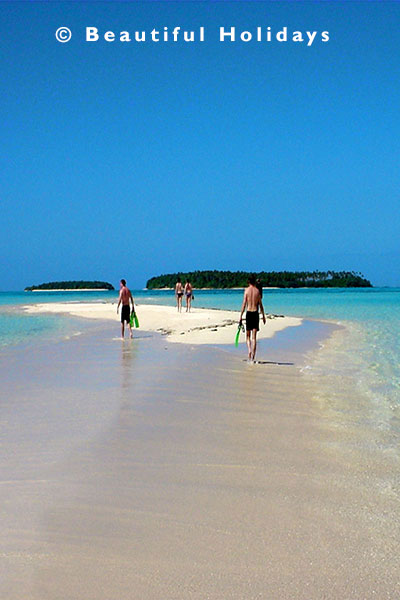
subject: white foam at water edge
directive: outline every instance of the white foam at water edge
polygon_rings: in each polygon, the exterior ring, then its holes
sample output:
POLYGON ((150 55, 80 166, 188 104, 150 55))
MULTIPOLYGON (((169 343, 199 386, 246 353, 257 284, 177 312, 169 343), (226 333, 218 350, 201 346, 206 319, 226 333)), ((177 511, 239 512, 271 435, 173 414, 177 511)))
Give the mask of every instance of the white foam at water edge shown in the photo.
POLYGON ((75 337, 80 335, 83 333, 80 331, 76 332, 75 332, 68 335, 65 335, 64 338, 65 340, 69 340, 73 337, 75 337))

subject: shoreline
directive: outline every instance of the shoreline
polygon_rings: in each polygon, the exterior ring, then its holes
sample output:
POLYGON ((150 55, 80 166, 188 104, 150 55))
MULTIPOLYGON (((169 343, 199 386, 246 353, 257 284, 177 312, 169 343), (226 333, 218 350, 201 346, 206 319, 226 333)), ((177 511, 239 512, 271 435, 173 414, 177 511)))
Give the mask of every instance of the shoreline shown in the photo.
POLYGON ((64 289, 41 289, 25 290, 23 291, 27 293, 38 292, 91 292, 112 291, 116 291, 114 290, 110 290, 107 288, 79 288, 81 289, 73 288, 66 288, 64 289))
MULTIPOLYGON (((205 287, 201 288, 197 288, 193 287, 192 289, 195 291, 228 291, 232 290, 233 291, 244 290, 245 288, 246 287, 241 287, 219 288, 209 288, 205 287)), ((164 287, 160 288, 143 288, 144 290, 149 291, 174 291, 175 289, 176 288, 168 287, 164 287)), ((274 290, 281 289, 283 288, 263 286, 263 290, 274 290)), ((294 288, 289 288, 292 289, 296 289, 294 288)))

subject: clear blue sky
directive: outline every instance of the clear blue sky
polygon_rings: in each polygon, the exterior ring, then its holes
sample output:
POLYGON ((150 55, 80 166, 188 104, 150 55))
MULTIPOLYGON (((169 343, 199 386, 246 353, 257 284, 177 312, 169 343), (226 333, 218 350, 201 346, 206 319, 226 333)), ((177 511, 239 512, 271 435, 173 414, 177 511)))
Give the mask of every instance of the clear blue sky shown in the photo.
POLYGON ((116 285, 123 276, 131 287, 143 287, 148 277, 166 272, 200 269, 288 270, 341 269, 360 270, 377 285, 400 285, 399 231, 400 203, 400 4, 395 2, 142 2, 56 3, 0 2, 1 153, 0 158, 1 235, 0 240, 0 290, 22 289, 25 285, 60 279, 104 279, 116 285), (104 31, 171 29, 176 25, 190 30, 205 26, 205 43, 85 43, 85 26, 95 26, 104 31), (306 43, 218 42, 219 26, 254 31, 256 26, 273 29, 330 31, 330 41, 306 47, 306 43), (69 43, 58 43, 54 34, 59 26, 69 26, 73 35, 69 43))

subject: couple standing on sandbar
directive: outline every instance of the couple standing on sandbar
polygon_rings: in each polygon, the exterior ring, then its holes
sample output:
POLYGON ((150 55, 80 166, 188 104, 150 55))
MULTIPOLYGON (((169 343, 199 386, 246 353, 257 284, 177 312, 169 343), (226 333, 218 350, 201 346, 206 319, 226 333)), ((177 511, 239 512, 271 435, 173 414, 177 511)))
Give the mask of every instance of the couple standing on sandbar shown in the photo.
POLYGON ((185 296, 186 302, 186 312, 190 312, 191 307, 191 303, 194 298, 193 291, 193 287, 188 279, 187 279, 184 287, 179 276, 177 282, 175 286, 175 294, 177 302, 177 308, 178 312, 182 312, 182 302, 183 296, 185 296))

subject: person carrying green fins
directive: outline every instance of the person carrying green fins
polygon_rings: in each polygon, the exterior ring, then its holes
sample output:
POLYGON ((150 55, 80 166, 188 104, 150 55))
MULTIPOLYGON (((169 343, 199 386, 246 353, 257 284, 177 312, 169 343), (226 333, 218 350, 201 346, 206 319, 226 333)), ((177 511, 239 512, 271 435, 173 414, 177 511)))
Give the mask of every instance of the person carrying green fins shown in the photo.
POLYGON ((128 325, 130 333, 130 338, 133 338, 132 327, 134 322, 136 327, 139 327, 138 319, 135 311, 134 302, 131 292, 127 286, 125 279, 121 279, 120 284, 120 290, 119 299, 117 307, 117 315, 119 311, 119 307, 122 303, 121 318, 121 335, 122 339, 124 338, 125 328, 125 322, 128 325), (130 309, 130 304, 132 304, 132 312, 130 309))

